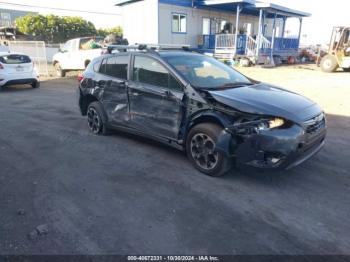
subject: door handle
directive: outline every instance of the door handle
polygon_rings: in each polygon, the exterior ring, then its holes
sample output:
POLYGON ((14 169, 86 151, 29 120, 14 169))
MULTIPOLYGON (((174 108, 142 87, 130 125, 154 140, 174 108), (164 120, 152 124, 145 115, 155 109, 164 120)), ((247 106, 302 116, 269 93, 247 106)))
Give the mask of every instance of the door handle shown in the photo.
POLYGON ((163 95, 167 97, 171 97, 172 95, 171 91, 166 89, 162 89, 162 91, 163 95))

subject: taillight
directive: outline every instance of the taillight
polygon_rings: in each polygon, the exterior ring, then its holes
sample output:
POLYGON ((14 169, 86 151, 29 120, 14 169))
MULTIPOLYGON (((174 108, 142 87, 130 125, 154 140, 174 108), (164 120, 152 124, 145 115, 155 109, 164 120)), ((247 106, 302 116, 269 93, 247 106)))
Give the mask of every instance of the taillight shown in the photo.
POLYGON ((84 76, 81 74, 80 73, 77 77, 78 82, 80 83, 84 80, 84 76))
POLYGON ((4 67, 2 63, 0 63, 0 69, 4 69, 4 67))

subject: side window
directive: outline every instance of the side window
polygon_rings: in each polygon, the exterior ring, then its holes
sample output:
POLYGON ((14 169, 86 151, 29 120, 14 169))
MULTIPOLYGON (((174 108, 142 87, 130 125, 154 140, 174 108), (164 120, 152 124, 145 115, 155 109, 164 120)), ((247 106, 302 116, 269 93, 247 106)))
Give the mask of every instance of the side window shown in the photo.
POLYGON ((105 59, 107 58, 103 59, 102 63, 99 69, 99 73, 104 74, 106 73, 106 69, 107 59, 105 59))
POLYGON ((136 56, 135 58, 133 72, 133 79, 138 82, 152 85, 167 88, 173 90, 182 91, 181 85, 169 72, 166 68, 154 59, 142 56, 136 56))
POLYGON ((99 60, 93 64, 93 71, 95 72, 99 72, 100 67, 101 63, 101 60, 99 60))
POLYGON ((108 58, 106 64, 105 74, 109 75, 110 76, 122 79, 127 79, 127 74, 128 68, 129 56, 125 55, 121 56, 116 56, 108 58))
POLYGON ((172 32, 177 33, 186 33, 187 31, 187 17, 185 14, 181 14, 173 13, 172 16, 172 32))

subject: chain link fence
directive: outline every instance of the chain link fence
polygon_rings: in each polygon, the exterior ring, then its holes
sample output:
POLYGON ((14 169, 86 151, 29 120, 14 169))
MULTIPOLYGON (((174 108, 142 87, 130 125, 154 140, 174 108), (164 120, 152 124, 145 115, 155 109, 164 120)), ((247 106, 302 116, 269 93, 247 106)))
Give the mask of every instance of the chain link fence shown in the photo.
POLYGON ((31 58, 39 75, 47 76, 48 74, 48 67, 47 62, 46 49, 45 42, 41 41, 10 41, 9 44, 9 48, 11 53, 19 53, 27 55, 31 58))

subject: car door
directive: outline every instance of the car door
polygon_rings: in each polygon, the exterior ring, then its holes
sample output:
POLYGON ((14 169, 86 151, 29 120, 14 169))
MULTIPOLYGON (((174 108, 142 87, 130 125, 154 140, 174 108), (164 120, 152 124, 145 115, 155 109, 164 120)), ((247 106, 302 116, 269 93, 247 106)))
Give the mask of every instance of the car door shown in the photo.
POLYGON ((129 55, 125 54, 127 55, 111 56, 107 57, 103 60, 99 70, 99 75, 97 83, 99 87, 103 88, 103 93, 102 98, 103 104, 108 116, 109 120, 114 124, 121 125, 125 125, 129 119, 128 112, 128 103, 127 84, 129 59, 129 55))
POLYGON ((84 54, 80 49, 80 39, 75 39, 73 40, 72 41, 71 49, 67 54, 67 56, 69 60, 69 65, 70 69, 74 69, 76 70, 83 69, 84 67, 84 54))
POLYGON ((59 61, 60 64, 62 69, 75 69, 74 60, 72 56, 74 48, 76 47, 76 40, 68 40, 64 45, 61 50, 59 61))
POLYGON ((166 66, 154 58, 140 54, 134 55, 132 70, 132 79, 128 83, 130 119, 130 124, 134 127, 143 131, 159 136, 170 138, 177 139, 180 125, 182 120, 183 109, 182 102, 184 94, 183 88, 179 81, 174 77, 166 66))

